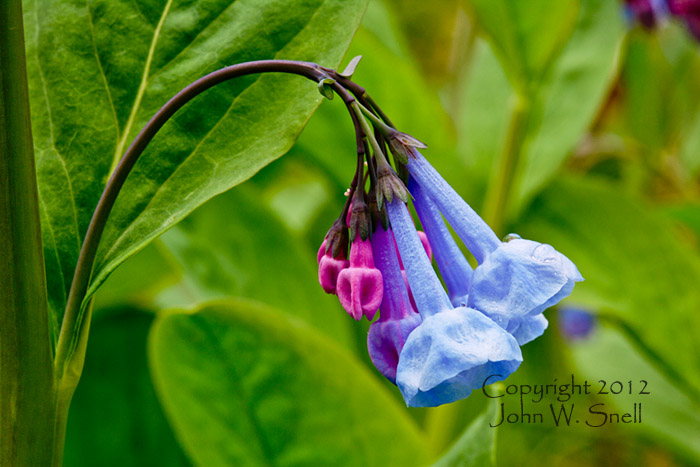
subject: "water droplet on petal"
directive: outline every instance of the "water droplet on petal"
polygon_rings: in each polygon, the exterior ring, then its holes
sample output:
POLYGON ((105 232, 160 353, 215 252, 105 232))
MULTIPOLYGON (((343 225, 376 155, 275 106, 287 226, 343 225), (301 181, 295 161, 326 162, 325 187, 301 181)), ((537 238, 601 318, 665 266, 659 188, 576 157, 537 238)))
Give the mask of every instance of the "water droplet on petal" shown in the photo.
POLYGON ((557 258, 557 253, 555 249, 551 245, 545 244, 541 244, 534 249, 532 254, 532 258, 536 261, 543 263, 554 262, 557 258))

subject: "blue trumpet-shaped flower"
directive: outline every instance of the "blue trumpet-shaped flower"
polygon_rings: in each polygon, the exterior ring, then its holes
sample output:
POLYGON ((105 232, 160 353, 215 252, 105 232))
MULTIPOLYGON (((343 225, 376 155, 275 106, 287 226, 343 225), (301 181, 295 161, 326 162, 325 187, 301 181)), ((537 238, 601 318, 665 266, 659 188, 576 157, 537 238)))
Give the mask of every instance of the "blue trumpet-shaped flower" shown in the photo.
MULTIPOLYGON (((484 268, 477 268, 477 287, 471 291, 472 295, 476 294, 476 298, 469 299, 470 287, 473 273, 472 269, 448 230, 436 206, 417 182, 411 178, 409 182, 409 189, 414 199, 414 205, 432 246, 438 266, 448 289, 451 302, 455 306, 468 305, 480 311, 486 300, 478 294, 484 294, 488 297, 493 297, 494 290, 486 287, 488 281, 483 280, 481 276, 486 272, 484 268)), ((514 336, 519 344, 523 345, 540 336, 548 326, 546 318, 540 314, 510 319, 504 327, 510 333, 514 336)), ((506 308, 511 304, 507 302, 495 304, 506 308)), ((498 281, 498 276, 494 276, 492 281, 498 281)), ((495 308, 487 305, 487 309, 495 308)))
POLYGON ((373 364, 386 378, 395 383, 399 356, 409 335, 421 322, 421 318, 411 304, 400 267, 392 230, 385 230, 380 223, 372 237, 372 242, 375 264, 381 273, 383 280, 384 293, 380 308, 380 318, 370 326, 368 337, 368 351, 373 364))
POLYGON ((397 369, 396 382, 407 404, 414 407, 435 406, 455 401, 468 396, 472 390, 480 387, 488 376, 497 375, 503 380, 521 364, 522 356, 518 344, 514 338, 485 315, 476 310, 462 306, 454 307, 450 302, 425 253, 405 204, 395 197, 387 206, 389 218, 414 298, 423 321, 410 333, 401 352, 397 369))
MULTIPOLYGON (((407 167, 419 190, 423 190, 452 227, 479 263, 471 276, 467 305, 483 313, 518 338, 518 342, 522 344, 540 335, 547 326, 546 319, 538 315, 548 307, 552 306, 571 293, 575 282, 583 280, 575 265, 567 258, 550 246, 517 237, 502 243, 492 230, 437 172, 415 148, 404 146, 401 149, 407 157, 407 167)), ((429 235, 431 244, 439 243, 429 235)))
POLYGON ((451 303, 455 306, 467 306, 469 288, 471 280, 472 269, 451 235, 434 203, 430 200, 425 192, 414 179, 410 178, 408 188, 414 200, 414 206, 421 222, 439 269, 446 285, 451 303))

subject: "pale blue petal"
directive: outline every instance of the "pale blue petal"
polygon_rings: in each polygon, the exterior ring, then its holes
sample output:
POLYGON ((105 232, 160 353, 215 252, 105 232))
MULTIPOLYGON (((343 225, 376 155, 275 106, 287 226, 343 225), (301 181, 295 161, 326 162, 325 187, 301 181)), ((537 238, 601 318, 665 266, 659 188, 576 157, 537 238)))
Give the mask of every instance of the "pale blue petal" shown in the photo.
POLYGON ((511 320, 507 330, 516 340, 521 346, 533 340, 542 335, 548 326, 548 321, 542 313, 532 316, 528 316, 519 320, 511 320))
POLYGON ((454 306, 466 306, 465 298, 468 294, 471 277, 473 270, 462 253, 449 231, 439 211, 427 194, 412 177, 409 181, 408 187, 414 199, 414 206, 423 226, 442 277, 447 287, 449 298, 454 306))
POLYGON ((408 281, 419 312, 424 318, 429 315, 453 308, 440 282, 437 277, 418 235, 414 223, 406 206, 399 198, 394 198, 387 206, 388 214, 402 261, 404 265, 408 281))
POLYGON ((418 151, 413 150, 408 160, 407 168, 410 174, 429 196, 479 263, 483 261, 486 255, 497 248, 500 243, 498 238, 490 227, 486 223, 456 192, 428 162, 418 151))
POLYGON ((575 265, 567 258, 549 245, 522 239, 515 239, 504 243, 487 257, 485 261, 474 270, 469 298, 469 306, 482 312, 506 329, 510 321, 540 313, 546 308, 555 304, 571 293, 575 282, 583 280, 575 265))
POLYGON ((501 375, 491 381, 504 379, 518 368, 523 358, 515 338, 478 311, 468 308, 460 307, 429 316, 410 334, 401 353, 397 373, 397 384, 407 404, 416 407, 437 406, 467 397, 471 391, 480 387, 490 375, 501 375))

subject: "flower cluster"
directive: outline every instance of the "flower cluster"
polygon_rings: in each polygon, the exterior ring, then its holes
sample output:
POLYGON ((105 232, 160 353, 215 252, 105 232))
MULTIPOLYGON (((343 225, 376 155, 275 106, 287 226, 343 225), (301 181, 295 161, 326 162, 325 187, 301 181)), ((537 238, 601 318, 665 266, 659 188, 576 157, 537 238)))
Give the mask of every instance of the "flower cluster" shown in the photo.
POLYGON ((670 16, 675 17, 684 22, 689 32, 694 36, 696 40, 700 40, 700 0, 624 0, 627 16, 631 22, 638 22, 647 29, 653 29, 670 16))
POLYGON ((380 317, 370 325, 368 338, 368 351, 374 365, 388 379, 397 385, 409 407, 435 406, 465 398, 488 377, 493 381, 507 378, 523 362, 520 346, 542 335, 548 324, 542 312, 571 293, 575 282, 583 280, 574 264, 550 246, 510 235, 503 242, 478 215, 449 185, 417 150, 423 144, 386 125, 369 111, 362 109, 378 130, 379 143, 370 132, 362 113, 359 117, 365 125, 364 135, 373 149, 372 157, 367 157, 370 186, 367 194, 361 182, 364 172, 360 169, 351 188, 352 196, 339 219, 330 230, 319 252, 319 281, 326 292, 337 294, 342 305, 353 318, 372 320, 378 308, 380 317), (478 265, 473 269, 448 229, 446 219, 478 265), (418 232, 407 206, 409 194, 425 233, 418 232), (390 166, 383 149, 389 143, 398 172, 404 174, 405 183, 390 166), (443 283, 432 266, 431 256, 435 258, 443 283), (349 261, 347 257, 348 231, 351 244, 349 261))

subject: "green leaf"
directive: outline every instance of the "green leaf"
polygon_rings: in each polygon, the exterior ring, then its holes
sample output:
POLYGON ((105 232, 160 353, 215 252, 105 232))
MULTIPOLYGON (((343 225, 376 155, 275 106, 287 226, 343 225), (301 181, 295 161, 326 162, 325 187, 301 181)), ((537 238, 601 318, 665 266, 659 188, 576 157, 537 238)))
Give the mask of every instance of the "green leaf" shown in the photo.
POLYGON ((471 60, 469 77, 461 84, 464 103, 459 110, 458 150, 460 155, 468 166, 468 171, 473 174, 474 183, 479 183, 478 192, 485 192, 486 184, 496 156, 502 153, 508 129, 508 110, 513 90, 490 44, 481 39, 476 39, 471 60))
MULTIPOLYGON (((606 391, 610 392, 610 386, 616 381, 621 381, 624 389, 620 394, 598 395, 595 403, 605 403, 604 410, 608 412, 624 413, 632 410, 634 402, 642 405, 643 422, 639 424, 625 425, 625 432, 628 427, 653 438, 669 446, 674 453, 681 454, 692 463, 700 462, 700 411, 692 401, 645 360, 633 346, 616 331, 607 327, 598 327, 590 339, 579 343, 571 343, 571 353, 582 379, 587 379, 592 382, 594 392, 599 392, 602 386, 601 379, 606 382, 606 391), (632 381, 632 394, 629 393, 628 381, 632 381), (639 394, 644 389, 650 394, 639 394)), ((596 416, 590 423, 599 423, 600 416, 596 416)))
POLYGON ((160 465, 177 466, 189 464, 177 442, 158 402, 149 373, 146 355, 146 340, 153 318, 153 313, 131 308, 117 308, 98 312, 91 326, 90 350, 87 355, 81 381, 72 400, 67 430, 64 463, 68 466, 147 466, 160 465))
POLYGON ((198 465, 424 465, 427 460, 425 444, 413 422, 372 375, 351 357, 303 323, 266 308, 236 302, 220 302, 207 305, 193 313, 172 313, 160 315, 153 327, 150 339, 150 361, 156 388, 168 416, 185 450, 198 465))
POLYGON ((680 145, 681 159, 689 161, 688 168, 692 170, 696 164, 692 163, 693 151, 693 144, 697 144, 694 133, 696 117, 699 108, 697 96, 700 91, 700 61, 695 43, 687 39, 687 31, 677 26, 661 29, 656 35, 640 30, 630 36, 627 48, 627 54, 621 77, 624 90, 624 111, 629 131, 639 145, 638 149, 650 160, 661 159, 663 150, 672 151, 680 145))
POLYGON ((680 224, 689 230, 689 233, 692 239, 691 243, 697 245, 698 240, 700 240, 700 203, 691 201, 690 202, 666 206, 664 207, 663 211, 673 219, 677 220, 680 224))
POLYGON ((498 430, 495 426, 500 406, 496 399, 491 399, 487 405, 486 409, 475 419, 471 423, 460 437, 443 457, 436 462, 432 467, 485 467, 495 465, 496 434, 498 430))
POLYGON ((546 0, 468 0, 468 4, 471 8, 478 24, 485 32, 493 44, 509 75, 515 88, 525 90, 533 83, 537 81, 569 34, 581 2, 577 0, 564 0, 553 2, 546 0))
POLYGON ((511 209, 518 211, 558 170, 562 162, 567 158, 584 135, 599 109, 614 79, 618 62, 617 57, 625 28, 617 3, 604 0, 582 0, 578 19, 572 34, 546 74, 533 99, 526 137, 514 180, 511 203, 511 209))
MULTIPOLYGON (((44 214, 43 233, 45 239, 51 308, 60 317, 87 224, 112 168, 141 127, 172 95, 195 79, 220 67, 250 60, 280 58, 312 61, 337 67, 363 14, 366 0, 317 0, 290 5, 272 0, 210 0, 194 4, 160 0, 137 2, 97 0, 93 2, 28 0, 26 7, 28 68, 32 106, 40 200, 44 214)), ((315 84, 294 76, 270 75, 246 77, 220 85, 201 96, 176 115, 156 137, 130 175, 113 210, 101 242, 89 296, 119 264, 209 198, 241 182, 289 149, 320 100, 315 84)))
POLYGON ((633 330, 644 344, 668 367, 676 385, 694 397, 700 394, 700 345, 696 337, 700 332, 700 288, 700 258, 679 239, 668 219, 610 185, 592 180, 562 179, 553 184, 534 201, 531 209, 523 215, 518 230, 524 237, 549 243, 566 255, 577 265, 585 280, 574 288, 571 301, 615 316, 633 330))
MULTIPOLYGON (((605 97, 615 73, 620 43, 625 29, 617 3, 604 0, 581 0, 575 24, 560 41, 543 72, 528 87, 524 97, 529 107, 523 132, 509 200, 510 214, 515 215, 556 172, 584 135, 605 97)), ((462 120, 461 135, 476 141, 463 143, 459 145, 468 149, 472 165, 481 171, 492 168, 502 149, 509 116, 502 110, 514 97, 515 92, 509 82, 504 79, 504 71, 495 66, 491 49, 480 46, 470 76, 466 93, 465 112, 462 120)))
MULTIPOLYGON (((176 227, 161 237, 162 244, 173 256, 173 260, 183 268, 183 287, 193 304, 217 298, 236 297, 251 299, 281 309, 305 320, 344 344, 350 341, 348 324, 351 320, 340 306, 336 297, 325 294, 318 282, 316 259, 316 252, 302 247, 292 233, 261 203, 256 188, 244 185, 211 200, 191 214, 176 227)), ((183 306, 183 300, 178 300, 174 305, 183 306)))
POLYGON ((111 308, 128 305, 143 308, 152 308, 155 296, 163 289, 177 282, 182 274, 177 264, 172 261, 167 251, 156 241, 133 256, 111 275, 95 295, 95 315, 111 308))

